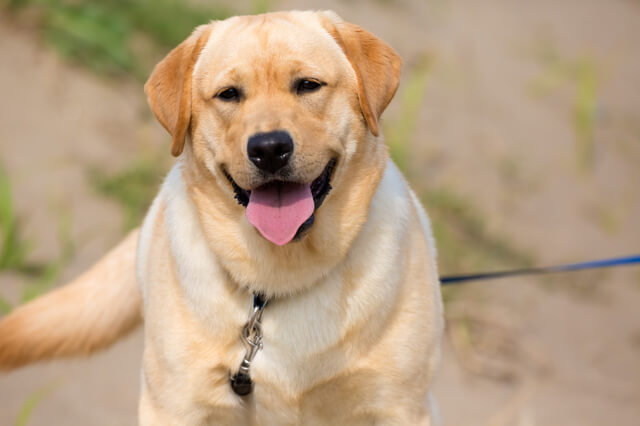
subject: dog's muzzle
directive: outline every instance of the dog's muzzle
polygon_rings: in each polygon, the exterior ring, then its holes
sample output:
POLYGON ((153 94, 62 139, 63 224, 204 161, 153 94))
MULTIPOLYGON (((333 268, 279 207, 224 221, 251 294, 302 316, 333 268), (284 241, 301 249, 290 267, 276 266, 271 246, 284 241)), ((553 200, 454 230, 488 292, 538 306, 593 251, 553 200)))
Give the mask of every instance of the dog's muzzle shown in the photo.
POLYGON ((225 175, 233 187, 235 197, 239 204, 247 208, 247 218, 265 238, 277 245, 283 245, 293 240, 300 239, 312 226, 315 220, 315 212, 322 204, 331 189, 331 180, 336 164, 336 160, 332 158, 327 164, 320 175, 314 181, 309 184, 278 180, 272 180, 252 190, 246 190, 240 187, 233 179, 229 173, 223 170, 225 175))

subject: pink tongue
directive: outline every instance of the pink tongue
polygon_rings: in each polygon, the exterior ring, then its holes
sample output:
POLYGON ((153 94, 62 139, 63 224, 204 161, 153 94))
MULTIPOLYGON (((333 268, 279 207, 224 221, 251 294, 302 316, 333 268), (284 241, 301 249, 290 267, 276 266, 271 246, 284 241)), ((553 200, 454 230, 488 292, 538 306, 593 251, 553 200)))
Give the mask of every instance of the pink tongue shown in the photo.
POLYGON ((246 212, 247 217, 250 223, 255 226, 264 237, 273 243, 281 246, 291 241, 299 228, 314 212, 314 202, 309 184, 282 183, 274 182, 251 191, 246 212))

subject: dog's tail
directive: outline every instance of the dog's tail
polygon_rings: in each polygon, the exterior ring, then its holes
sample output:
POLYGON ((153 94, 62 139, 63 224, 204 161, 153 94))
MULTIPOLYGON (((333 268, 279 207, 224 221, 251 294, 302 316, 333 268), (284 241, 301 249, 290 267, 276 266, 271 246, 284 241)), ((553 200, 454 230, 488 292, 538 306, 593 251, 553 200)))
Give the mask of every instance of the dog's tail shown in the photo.
POLYGON ((139 231, 135 229, 122 242, 89 270, 72 282, 16 309, 0 321, 0 370, 9 370, 37 361, 69 356, 86 355, 107 347, 132 330, 141 322, 141 295, 136 283, 135 256, 139 231))

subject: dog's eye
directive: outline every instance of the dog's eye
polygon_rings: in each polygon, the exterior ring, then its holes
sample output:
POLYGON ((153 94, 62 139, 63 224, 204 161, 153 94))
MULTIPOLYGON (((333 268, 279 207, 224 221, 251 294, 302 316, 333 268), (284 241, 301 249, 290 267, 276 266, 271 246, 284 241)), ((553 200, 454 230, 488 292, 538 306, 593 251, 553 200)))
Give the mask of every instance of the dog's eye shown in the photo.
POLYGON ((233 87, 231 87, 223 90, 215 96, 225 101, 231 101, 239 99, 240 95, 240 94, 239 90, 233 87))
POLYGON ((301 79, 297 84, 297 85, 296 89, 298 94, 301 94, 315 91, 319 89, 320 87, 324 85, 324 83, 321 83, 317 81, 306 79, 301 79))

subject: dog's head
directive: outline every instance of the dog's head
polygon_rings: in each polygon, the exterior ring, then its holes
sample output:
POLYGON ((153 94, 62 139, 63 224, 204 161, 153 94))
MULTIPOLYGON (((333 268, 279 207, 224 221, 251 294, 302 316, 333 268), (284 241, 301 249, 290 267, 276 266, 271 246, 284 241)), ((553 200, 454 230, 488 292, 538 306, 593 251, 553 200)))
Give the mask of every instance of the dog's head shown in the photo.
MULTIPOLYGON (((364 220, 358 217, 364 215, 386 160, 386 149, 375 138, 379 133, 379 118, 397 89, 401 62, 398 56, 388 45, 356 25, 344 22, 332 12, 290 12, 238 17, 201 26, 157 65, 144 88, 154 114, 172 136, 171 152, 175 156, 183 155, 196 166, 192 181, 201 196, 214 195, 216 205, 210 204, 209 209, 218 210, 217 219, 232 227, 249 227, 257 238, 256 229, 268 242, 274 247, 290 244, 292 240, 306 240, 305 233, 319 227, 320 217, 333 220, 333 232, 352 239, 364 220), (343 223, 338 220, 348 214, 357 215, 343 223), (318 211, 331 190, 331 195, 318 211)), ((329 244, 326 228, 316 239, 329 244)), ((342 243, 331 249, 342 251, 342 243)), ((246 236, 248 231, 243 228, 239 232, 246 236)))

